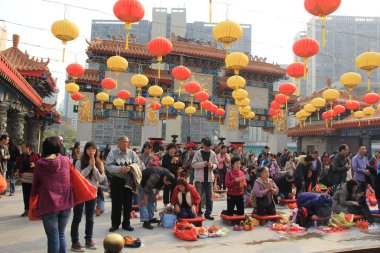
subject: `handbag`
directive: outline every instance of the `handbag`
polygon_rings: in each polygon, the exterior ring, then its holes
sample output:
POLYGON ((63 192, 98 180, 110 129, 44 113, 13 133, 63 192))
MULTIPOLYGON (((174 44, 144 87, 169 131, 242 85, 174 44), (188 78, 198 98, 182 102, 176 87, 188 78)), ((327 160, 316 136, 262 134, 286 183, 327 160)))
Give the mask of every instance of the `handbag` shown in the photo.
POLYGON ((73 190, 74 202, 75 205, 94 199, 97 197, 97 188, 93 186, 79 173, 71 162, 70 163, 70 169, 71 185, 73 190))
POLYGON ((21 174, 21 179, 22 183, 26 183, 31 184, 33 183, 33 173, 29 172, 25 172, 21 174))
POLYGON ((161 223, 162 227, 167 228, 173 228, 176 222, 177 218, 177 216, 175 214, 163 213, 161 219, 161 223))

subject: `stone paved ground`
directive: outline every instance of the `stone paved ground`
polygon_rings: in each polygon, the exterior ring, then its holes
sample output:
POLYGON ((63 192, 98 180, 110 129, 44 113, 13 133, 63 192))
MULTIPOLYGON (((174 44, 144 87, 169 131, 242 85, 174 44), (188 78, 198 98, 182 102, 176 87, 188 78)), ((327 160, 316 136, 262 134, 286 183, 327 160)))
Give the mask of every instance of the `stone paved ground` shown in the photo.
MULTIPOLYGON (((122 235, 129 235, 143 239, 144 246, 139 249, 127 249, 123 252, 156 252, 154 253, 167 252, 179 253, 186 252, 194 253, 215 252, 219 253, 226 252, 231 252, 235 253, 246 252, 284 253, 289 252, 295 253, 302 252, 338 252, 344 249, 353 249, 367 247, 379 247, 380 253, 380 231, 372 233, 363 233, 354 228, 347 233, 343 233, 324 235, 316 232, 312 229, 306 234, 295 236, 282 236, 264 227, 256 227, 252 232, 236 232, 232 231, 227 237, 201 240, 194 242, 186 242, 176 239, 170 229, 156 228, 152 231, 148 231, 142 228, 138 219, 133 219, 132 224, 135 228, 135 231, 131 233, 121 230, 116 231, 122 235)), ((0 199, 0 253, 33 253, 46 252, 46 237, 41 222, 31 222, 26 218, 21 218, 20 215, 23 210, 21 187, 18 186, 16 195, 12 197, 4 196, 0 199)), ((97 245, 102 247, 102 242, 104 237, 108 232, 110 224, 110 199, 107 199, 105 214, 99 217, 95 217, 94 239, 97 245)), ((206 221, 205 226, 215 224, 222 225, 217 215, 225 206, 225 201, 214 201, 214 210, 216 221, 212 222, 206 221)), ((85 217, 83 217, 81 225, 80 236, 82 239, 84 235, 84 223, 85 217)), ((70 225, 66 230, 66 239, 70 247, 70 225)), ((104 252, 99 246, 99 249, 94 251, 88 250, 86 251, 97 253, 104 252)))

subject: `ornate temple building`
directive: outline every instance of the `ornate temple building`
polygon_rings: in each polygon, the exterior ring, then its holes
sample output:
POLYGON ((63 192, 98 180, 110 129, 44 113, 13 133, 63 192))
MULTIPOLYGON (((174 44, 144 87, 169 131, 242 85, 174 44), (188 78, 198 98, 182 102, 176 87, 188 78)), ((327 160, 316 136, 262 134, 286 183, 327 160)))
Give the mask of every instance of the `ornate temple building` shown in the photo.
MULTIPOLYGON (((85 75, 78 78, 77 82, 85 96, 79 107, 79 111, 77 139, 81 141, 91 139, 98 143, 115 144, 119 135, 128 135, 134 146, 139 146, 149 138, 161 138, 168 143, 171 139, 170 135, 177 134, 179 142, 199 141, 204 137, 208 137, 217 142, 219 137, 225 137, 227 142, 240 141, 246 141, 246 145, 254 147, 251 135, 254 130, 260 130, 264 127, 270 127, 270 122, 267 115, 268 105, 268 100, 272 98, 273 83, 285 75, 285 70, 274 64, 267 63, 263 58, 249 56, 250 60, 249 66, 239 72, 247 81, 246 91, 248 91, 251 102, 251 106, 256 114, 256 118, 252 120, 246 120, 239 118, 238 109, 234 104, 231 94, 232 90, 227 87, 226 79, 234 73, 225 69, 225 63, 226 51, 210 46, 195 44, 172 39, 173 50, 170 54, 164 57, 161 66, 161 78, 157 77, 157 64, 145 45, 132 43, 126 51, 122 42, 96 39, 88 43, 87 55, 90 68, 86 70, 85 75), (130 81, 132 74, 141 73, 149 77, 149 85, 142 90, 142 95, 147 98, 148 104, 153 99, 148 97, 147 89, 150 85, 157 84, 163 88, 164 92, 163 96, 170 95, 177 101, 179 97, 178 93, 179 83, 171 75, 171 70, 181 64, 189 68, 192 72, 191 80, 199 82, 204 90, 208 92, 213 103, 226 110, 226 115, 220 119, 200 110, 190 119, 188 115, 170 108, 168 114, 163 106, 158 115, 155 119, 145 107, 140 108, 133 103, 137 91, 130 81), (100 84, 101 80, 106 77, 115 78, 115 74, 107 69, 106 62, 108 58, 117 54, 127 59, 129 63, 128 70, 117 75, 118 87, 110 92, 110 101, 103 104, 94 97, 102 88, 100 84), (133 96, 126 103, 125 110, 119 111, 113 106, 112 101, 116 96, 117 90, 127 89, 133 96), (84 117, 81 109, 93 112, 92 118, 84 117)), ((190 101, 190 96, 183 90, 180 99, 187 105, 190 101)), ((198 110, 200 105, 195 101, 194 105, 198 110)))
MULTIPOLYGON (((337 151, 339 146, 343 143, 347 144, 350 148, 352 152, 356 152, 356 148, 360 145, 365 145, 369 151, 376 143, 380 141, 380 112, 376 110, 376 114, 364 118, 360 121, 360 125, 358 119, 354 118, 350 111, 347 110, 345 113, 340 116, 341 121, 337 118, 334 119, 332 126, 329 123, 327 128, 325 122, 321 117, 319 122, 315 112, 311 122, 307 121, 306 126, 302 127, 299 125, 288 129, 287 136, 297 139, 297 151, 311 152, 317 150, 321 153, 326 151, 329 152, 337 151)), ((296 112, 306 104, 310 103, 311 100, 318 97, 322 97, 323 91, 327 89, 327 87, 312 94, 312 95, 298 101, 291 106, 291 111, 296 112)), ((340 98, 332 105, 334 106, 338 104, 343 105, 350 100, 348 92, 340 90, 340 98)), ((352 99, 358 101, 361 109, 368 106, 361 98, 353 96, 352 99)), ((320 115, 326 110, 324 109, 319 112, 320 115)), ((331 104, 325 105, 330 109, 331 104)))
POLYGON ((13 35, 13 45, 12 47, 0 52, 0 134, 8 133, 11 139, 18 145, 25 140, 31 144, 34 151, 39 152, 40 144, 44 137, 44 130, 47 125, 60 122, 60 116, 54 108, 56 104, 47 104, 43 103, 43 98, 50 96, 57 91, 56 82, 52 77, 48 67, 49 60, 45 61, 29 56, 27 52, 22 52, 19 48, 20 37, 17 35, 13 35))

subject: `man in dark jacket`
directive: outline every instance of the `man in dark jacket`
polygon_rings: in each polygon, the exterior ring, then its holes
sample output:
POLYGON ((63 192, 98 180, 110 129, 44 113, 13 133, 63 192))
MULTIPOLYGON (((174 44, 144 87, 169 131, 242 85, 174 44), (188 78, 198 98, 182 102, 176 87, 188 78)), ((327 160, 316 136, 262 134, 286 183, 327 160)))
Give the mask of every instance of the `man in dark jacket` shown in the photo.
POLYGON ((288 172, 284 175, 283 175, 277 180, 276 184, 279 189, 279 193, 277 197, 278 201, 279 201, 282 199, 290 199, 292 198, 291 193, 292 193, 293 179, 294 179, 293 174, 288 172))
POLYGON ((329 173, 328 181, 334 185, 338 185, 342 184, 346 182, 347 174, 347 172, 351 167, 348 160, 347 161, 347 156, 349 152, 349 148, 346 144, 342 144, 339 148, 339 153, 333 158, 332 167, 332 173, 329 173))
POLYGON ((142 171, 142 178, 139 191, 139 195, 140 203, 139 208, 140 214, 140 221, 143 222, 143 227, 147 229, 153 229, 152 223, 157 222, 157 220, 153 218, 154 216, 154 210, 155 196, 154 189, 158 190, 168 185, 175 185, 176 179, 174 175, 167 169, 160 167, 151 167, 146 169, 142 171))
POLYGON ((311 155, 312 155, 313 159, 311 168, 312 174, 311 181, 312 185, 312 189, 314 188, 319 181, 321 176, 322 170, 322 164, 319 157, 319 152, 317 151, 313 151, 311 155))

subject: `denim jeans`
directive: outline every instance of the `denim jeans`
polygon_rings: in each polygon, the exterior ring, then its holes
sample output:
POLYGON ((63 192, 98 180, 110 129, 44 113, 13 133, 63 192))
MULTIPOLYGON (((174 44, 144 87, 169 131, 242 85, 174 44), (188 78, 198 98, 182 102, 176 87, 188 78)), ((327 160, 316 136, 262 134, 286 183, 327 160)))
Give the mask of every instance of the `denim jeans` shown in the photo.
MULTIPOLYGON (((143 222, 153 219, 154 215, 154 209, 155 199, 155 195, 153 190, 150 190, 148 194, 148 197, 146 205, 142 206, 140 204, 139 208, 140 216, 140 221, 143 222)), ((140 187, 139 193, 139 197, 140 203, 144 196, 144 188, 142 187, 140 187)))
POLYGON ((79 226, 83 213, 83 209, 85 205, 86 218, 85 233, 85 239, 92 239, 93 234, 94 218, 96 199, 94 199, 77 205, 73 208, 73 213, 74 213, 72 222, 71 227, 71 239, 73 244, 79 241, 79 226))
POLYGON ((6 173, 6 179, 9 180, 9 184, 10 190, 9 188, 10 193, 15 193, 15 177, 13 173, 11 172, 13 171, 8 170, 6 173))
POLYGON ((96 207, 99 207, 100 209, 100 213, 104 213, 105 209, 105 202, 103 198, 98 196, 96 199, 96 207))
MULTIPOLYGON (((206 208, 205 215, 211 215, 213 207, 212 195, 213 183, 207 182, 195 182, 195 187, 199 194, 202 198, 205 196, 206 199, 206 208)), ((199 214, 201 213, 202 205, 199 205, 198 215, 199 214)), ((202 200, 201 203, 203 202, 203 198, 202 200)))
POLYGON ((48 241, 48 253, 66 253, 65 229, 69 219, 71 209, 68 209, 60 211, 43 215, 42 218, 43 224, 48 241))

